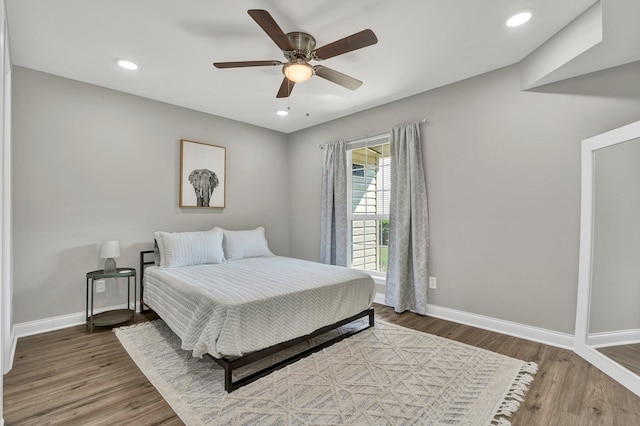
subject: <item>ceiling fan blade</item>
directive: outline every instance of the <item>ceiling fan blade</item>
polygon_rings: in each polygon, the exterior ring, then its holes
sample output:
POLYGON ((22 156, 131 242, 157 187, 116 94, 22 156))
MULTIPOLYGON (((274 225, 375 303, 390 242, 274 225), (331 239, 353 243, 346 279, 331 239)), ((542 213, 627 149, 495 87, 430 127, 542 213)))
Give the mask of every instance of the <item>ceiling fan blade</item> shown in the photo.
POLYGON ((315 50, 315 58, 322 60, 372 45, 377 43, 378 39, 371 29, 367 29, 321 47, 315 50))
POLYGON ((289 80, 285 77, 281 85, 277 94, 277 98, 284 98, 289 97, 292 91, 295 84, 294 82, 289 80))
POLYGON ((219 68, 232 68, 245 67, 268 66, 274 66, 283 65, 283 63, 279 61, 275 60, 265 60, 263 61, 248 61, 226 62, 217 62, 213 63, 214 67, 219 68))
POLYGON ((270 14, 265 10, 253 9, 248 11, 248 13, 276 44, 282 51, 293 51, 295 48, 285 34, 270 14))
POLYGON ((342 86, 351 90, 354 90, 358 88, 362 85, 362 81, 356 79, 347 75, 343 74, 339 72, 325 67, 320 65, 314 66, 315 74, 317 76, 325 79, 342 86))

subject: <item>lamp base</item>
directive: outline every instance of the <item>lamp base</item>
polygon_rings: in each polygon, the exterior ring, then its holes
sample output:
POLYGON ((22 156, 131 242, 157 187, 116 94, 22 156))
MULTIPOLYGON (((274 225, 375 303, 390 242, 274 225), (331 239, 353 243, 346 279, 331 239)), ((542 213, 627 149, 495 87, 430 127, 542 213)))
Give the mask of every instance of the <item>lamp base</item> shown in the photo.
POLYGON ((106 273, 116 273, 117 271, 116 263, 114 259, 115 258, 107 258, 105 262, 104 271, 106 273))

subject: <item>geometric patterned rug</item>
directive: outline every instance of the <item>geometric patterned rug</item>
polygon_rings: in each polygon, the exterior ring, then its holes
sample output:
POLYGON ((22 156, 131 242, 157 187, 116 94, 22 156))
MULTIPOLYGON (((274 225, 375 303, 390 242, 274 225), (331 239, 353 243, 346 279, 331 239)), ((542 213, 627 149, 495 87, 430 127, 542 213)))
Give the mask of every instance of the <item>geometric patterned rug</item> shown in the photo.
MULTIPOLYGON (((435 425, 509 425, 508 417, 518 409, 537 369, 537 365, 440 337, 377 320, 375 326, 289 365, 231 393, 225 392, 223 371, 213 360, 193 358, 191 352, 180 349, 180 340, 161 319, 116 329, 116 335, 133 360, 187 426, 204 425, 339 425, 412 424, 435 425)), ((244 374, 251 373, 248 367, 244 374)))

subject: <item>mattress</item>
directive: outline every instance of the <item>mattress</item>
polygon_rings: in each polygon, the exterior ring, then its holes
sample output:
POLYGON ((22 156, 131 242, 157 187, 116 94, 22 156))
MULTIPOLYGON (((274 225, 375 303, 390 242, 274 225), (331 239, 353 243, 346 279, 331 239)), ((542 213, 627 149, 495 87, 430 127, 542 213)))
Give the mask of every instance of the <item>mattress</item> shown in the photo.
POLYGON ((218 358, 244 355, 306 334, 361 312, 371 306, 375 293, 375 286, 372 278, 364 271, 279 256, 265 256, 231 261, 221 264, 196 265, 167 269, 150 266, 144 271, 144 303, 158 314, 181 339, 183 349, 193 351, 193 356, 201 357, 206 353, 218 358))

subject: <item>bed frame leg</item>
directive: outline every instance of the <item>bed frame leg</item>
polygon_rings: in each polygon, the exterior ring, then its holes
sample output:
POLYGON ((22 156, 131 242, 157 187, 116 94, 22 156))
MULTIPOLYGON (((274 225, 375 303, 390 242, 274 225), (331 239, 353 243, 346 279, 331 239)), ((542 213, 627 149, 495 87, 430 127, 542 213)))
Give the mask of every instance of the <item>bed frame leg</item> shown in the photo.
POLYGON ((228 393, 233 391, 234 389, 232 379, 232 372, 231 368, 227 365, 224 366, 225 382, 225 391, 228 393))

